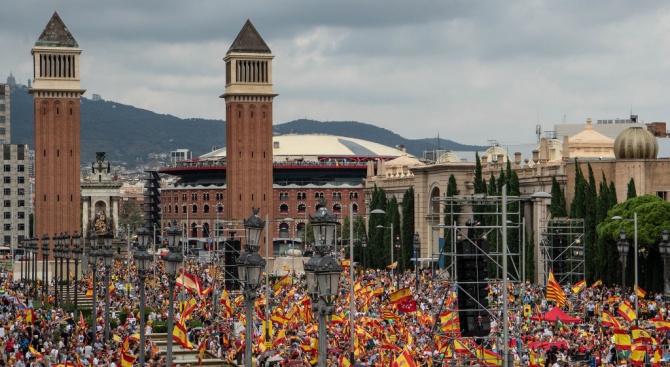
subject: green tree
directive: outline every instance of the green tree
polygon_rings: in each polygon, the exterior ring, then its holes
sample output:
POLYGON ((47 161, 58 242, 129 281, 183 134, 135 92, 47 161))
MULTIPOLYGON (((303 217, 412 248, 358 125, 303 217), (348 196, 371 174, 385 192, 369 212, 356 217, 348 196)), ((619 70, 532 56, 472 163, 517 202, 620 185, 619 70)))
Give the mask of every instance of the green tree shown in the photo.
MULTIPOLYGON (((369 221, 368 246, 367 250, 370 260, 370 267, 376 269, 381 269, 390 263, 390 253, 384 241, 386 229, 380 229, 376 226, 386 226, 387 214, 371 214, 369 221)), ((387 202, 385 191, 381 188, 375 186, 372 193, 370 205, 370 210, 380 209, 386 212, 387 202)))
POLYGON ((565 205, 566 201, 565 196, 565 192, 558 182, 555 176, 553 176, 552 179, 551 194, 552 198, 551 199, 550 212, 552 218, 562 218, 567 217, 567 213, 565 205))
POLYGON ((400 214, 398 208, 398 203, 396 198, 393 196, 387 201, 386 214, 386 227, 393 227, 393 237, 391 237, 391 230, 384 230, 385 236, 384 244, 388 244, 388 251, 394 251, 391 257, 394 261, 389 260, 386 265, 389 265, 393 262, 398 262, 397 271, 404 271, 404 259, 402 258, 401 241, 402 233, 400 223, 400 214))
MULTIPOLYGON (((635 228, 632 220, 637 212, 638 218, 638 262, 639 266, 638 275, 640 286, 648 292, 662 292, 662 277, 658 275, 662 266, 662 259, 658 253, 658 243, 660 242, 662 230, 670 227, 670 203, 654 195, 645 195, 629 199, 613 207, 607 214, 609 218, 620 216, 626 220, 606 220, 597 225, 598 236, 604 240, 607 247, 616 249, 616 244, 619 239, 620 230, 625 229, 630 245, 627 270, 631 271, 631 276, 626 275, 626 281, 629 286, 633 283, 632 269, 634 248, 633 248, 635 228)), ((608 279, 609 285, 620 282, 622 264, 618 261, 606 263, 604 267, 607 274, 614 275, 608 279), (613 278, 619 276, 618 280, 613 278)))
POLYGON ((633 178, 631 178, 628 184, 627 189, 627 199, 635 198, 637 196, 636 191, 635 182, 633 178))
POLYGON ((135 230, 143 226, 145 221, 142 213, 140 205, 137 201, 130 200, 123 203, 123 207, 124 215, 119 219, 119 224, 123 230, 129 225, 131 230, 135 230))
POLYGON ((474 184, 473 182, 474 188, 474 193, 476 194, 483 193, 487 192, 486 188, 486 184, 483 178, 483 172, 480 157, 477 151, 475 154, 475 165, 474 184))

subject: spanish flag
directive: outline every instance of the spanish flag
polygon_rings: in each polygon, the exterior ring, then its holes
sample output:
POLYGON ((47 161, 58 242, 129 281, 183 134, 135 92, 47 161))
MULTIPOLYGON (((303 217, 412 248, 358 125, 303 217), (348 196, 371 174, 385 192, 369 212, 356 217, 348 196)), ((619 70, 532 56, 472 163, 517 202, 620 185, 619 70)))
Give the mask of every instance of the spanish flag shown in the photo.
POLYGON ((483 347, 478 347, 480 348, 475 349, 475 354, 477 358, 483 361, 485 365, 490 366, 502 366, 502 356, 488 349, 484 349, 483 347))
POLYGON ((29 346, 29 352, 39 360, 44 358, 45 357, 31 346, 29 346))
POLYGON ((26 313, 24 322, 29 325, 32 325, 35 321, 35 315, 33 309, 29 309, 25 311, 27 312, 26 313))
POLYGON ((181 321, 175 323, 172 336, 173 340, 178 343, 184 348, 189 349, 194 349, 193 345, 189 341, 186 334, 186 328, 183 322, 181 321))
POLYGON ((636 287, 637 293, 637 297, 639 298, 643 298, 645 297, 647 292, 642 289, 638 284, 636 287))
POLYGON ((602 326, 613 327, 611 328, 617 329, 621 329, 622 327, 618 321, 613 315, 606 311, 601 312, 601 322, 602 326))
POLYGON ((392 304, 396 304, 404 301, 410 298, 411 298, 411 293, 409 288, 404 288, 391 293, 390 298, 392 304))
POLYGON ((639 327, 635 326, 631 328, 631 332, 634 344, 635 343, 651 343, 652 341, 651 335, 645 330, 639 327))
POLYGON ((180 271, 180 272, 176 278, 176 286, 182 286, 191 291, 199 296, 202 294, 202 289, 198 281, 197 277, 190 274, 184 273, 180 271))
POLYGON ((593 283, 591 287, 593 288, 596 287, 602 287, 603 285, 602 281, 603 280, 599 279, 597 281, 593 283))
POLYGON ((181 319, 183 320, 187 320, 192 312, 194 311, 197 306, 197 303, 194 298, 190 298, 188 301, 184 302, 182 316, 181 314, 181 319))
POLYGON ((553 270, 550 270, 546 290, 546 299, 549 301, 553 301, 557 303, 561 307, 565 305, 566 300, 566 296, 562 289, 554 277, 553 270))
POLYGON ((640 366, 644 365, 644 362, 646 354, 646 346, 641 344, 640 344, 635 343, 632 347, 632 348, 630 356, 630 361, 632 365, 636 366, 640 366))
POLYGON ((618 350, 624 350, 628 351, 631 350, 631 338, 629 334, 622 330, 615 330, 614 334, 614 338, 615 348, 618 350))
POLYGON ((128 352, 124 351, 123 353, 122 351, 121 366, 124 367, 132 367, 137 357, 136 355, 129 354, 128 352))
POLYGON ((572 290, 574 294, 576 294, 580 292, 582 290, 586 288, 586 282, 585 280, 581 280, 573 285, 572 290))
POLYGON ((390 265, 387 266, 388 269, 396 269, 398 262, 396 261, 390 265))
POLYGON ((93 290, 92 286, 89 286, 85 295, 86 298, 92 298, 93 296, 93 290))
POLYGON ((619 306, 617 310, 617 313, 627 320, 630 323, 637 319, 637 316, 633 308, 632 308, 628 302, 622 302, 619 306))
POLYGON ((341 261, 341 266, 345 268, 348 268, 350 266, 351 262, 351 260, 349 259, 345 259, 341 261))
POLYGON ((393 361, 392 366, 393 367, 416 367, 416 365, 410 353, 406 350, 403 351, 403 352, 399 354, 397 358, 393 361))
POLYGON ((670 331, 670 321, 667 321, 661 318, 652 318, 654 319, 650 319, 650 320, 654 325, 657 331, 661 332, 662 331, 670 331))
POLYGON ((339 360, 339 364, 338 367, 350 367, 352 366, 349 360, 343 355, 341 355, 339 360))
POLYGON ((289 273, 285 275, 272 286, 273 291, 277 292, 277 291, 281 290, 284 286, 291 284, 292 280, 289 273))

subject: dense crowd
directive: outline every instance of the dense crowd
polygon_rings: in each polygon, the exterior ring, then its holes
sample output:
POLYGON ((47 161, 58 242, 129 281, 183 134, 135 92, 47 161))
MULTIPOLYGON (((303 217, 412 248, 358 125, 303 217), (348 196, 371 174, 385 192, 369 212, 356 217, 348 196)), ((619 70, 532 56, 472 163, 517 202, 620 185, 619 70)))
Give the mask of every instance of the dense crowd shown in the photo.
MULTIPOLYGON (((458 320, 456 287, 443 270, 426 268, 417 273, 408 271, 393 275, 393 270, 357 269, 353 285, 355 298, 354 346, 351 342, 349 291, 352 287, 347 271, 342 273, 339 297, 334 301, 333 313, 328 322, 328 364, 335 366, 382 366, 407 360, 409 366, 451 365, 454 358, 461 365, 499 365, 504 348, 501 323, 503 303, 507 303, 509 315, 508 356, 518 366, 607 365, 640 364, 640 352, 644 350, 642 363, 664 365, 670 343, 670 332, 660 320, 669 319, 670 307, 661 294, 649 295, 639 299, 639 319, 629 321, 616 312, 621 304, 634 305, 636 298, 630 288, 594 286, 584 287, 576 292, 566 286, 567 301, 561 308, 565 315, 582 319, 574 322, 540 319, 556 305, 546 299, 544 287, 529 282, 508 284, 508 298, 504 299, 502 282, 488 284, 491 333, 486 337, 464 338, 453 325, 458 320), (415 309, 401 311, 394 299, 397 290, 408 289, 410 302, 415 309), (629 334, 637 327, 648 332, 649 337, 626 344, 616 334, 629 334), (612 315, 620 325, 603 322, 603 314, 612 315)), ((146 345, 139 346, 138 278, 128 259, 118 259, 109 270, 114 289, 110 293, 110 340, 104 341, 105 302, 104 266, 97 271, 97 284, 93 286, 90 269, 79 279, 79 295, 94 289, 97 293, 96 320, 93 326, 89 315, 56 307, 53 290, 57 279, 50 280, 50 295, 41 294, 41 283, 33 290, 31 282, 14 281, 10 272, 3 273, 4 288, 0 297, 0 366, 119 366, 131 364, 141 347, 145 352, 147 366, 165 366, 165 351, 154 338, 167 321, 169 283, 159 259, 148 275, 146 283, 147 301, 146 345)), ((305 292, 305 278, 283 271, 273 277, 270 285, 259 290, 252 316, 244 315, 244 297, 234 289, 223 291, 222 268, 193 260, 186 262, 186 274, 198 280, 199 289, 176 287, 175 318, 184 322, 187 342, 203 358, 219 358, 234 364, 244 364, 244 317, 253 317, 253 361, 260 367, 314 365, 317 360, 317 316, 312 311, 312 301, 305 292), (271 319, 271 328, 262 324, 267 314, 271 319), (187 311, 189 304, 198 306, 187 311)))

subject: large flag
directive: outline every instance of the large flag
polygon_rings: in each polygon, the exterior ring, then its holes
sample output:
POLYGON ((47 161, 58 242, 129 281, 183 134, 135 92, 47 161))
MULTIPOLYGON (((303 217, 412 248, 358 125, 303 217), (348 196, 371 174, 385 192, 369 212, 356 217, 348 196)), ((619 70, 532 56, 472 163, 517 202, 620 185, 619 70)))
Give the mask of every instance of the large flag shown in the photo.
POLYGON ((601 312, 601 322, 602 326, 613 327, 611 328, 617 329, 621 329, 622 327, 619 322, 613 315, 606 311, 601 312))
POLYGON ((634 310, 630 305, 628 302, 622 302, 617 309, 617 313, 627 320, 630 324, 631 323, 638 318, 634 310))
POLYGON ((136 355, 133 355, 125 351, 120 354, 122 355, 121 362, 121 366, 124 367, 132 367, 137 357, 136 355))
POLYGON ((582 290, 586 288, 586 282, 585 280, 581 280, 573 285, 572 289, 573 293, 577 294, 578 293, 582 290))
POLYGON ((546 299, 549 301, 553 301, 557 303, 561 307, 565 305, 566 300, 566 296, 562 289, 554 277, 553 270, 550 270, 546 290, 546 299))
POLYGON ((483 361, 485 365, 490 366, 502 366, 502 356, 488 349, 484 349, 483 347, 479 347, 475 349, 475 353, 476 357, 483 361))
POLYGON ((639 343, 650 343, 652 342, 652 338, 650 334, 645 330, 637 326, 633 326, 632 328, 631 326, 631 332, 632 338, 634 343, 638 344, 639 343))
POLYGON ((271 317, 271 321, 280 325, 283 327, 287 327, 286 326, 291 320, 291 319, 287 317, 282 315, 277 314, 272 316, 271 317))
POLYGON ((652 318, 654 319, 650 319, 650 320, 654 325, 656 329, 658 332, 665 331, 670 331, 670 321, 665 320, 661 318, 652 318))
POLYGON ((186 273, 180 272, 176 278, 176 286, 182 286, 191 291, 199 296, 202 294, 202 289, 196 276, 186 273))
POLYGON ((632 347, 630 357, 631 364, 635 366, 640 366, 644 365, 644 363, 646 352, 646 346, 641 344, 634 344, 632 347))
POLYGON ((190 298, 189 300, 184 303, 183 311, 181 316, 181 320, 185 321, 186 320, 190 317, 191 313, 196 309, 197 305, 197 303, 194 298, 190 298))
POLYGON ((180 344, 183 348, 190 349, 194 349, 193 345, 189 341, 186 334, 186 328, 183 322, 179 321, 180 322, 176 322, 173 328, 173 333, 172 337, 174 341, 180 344))
POLYGON ((349 360, 343 354, 340 356, 339 363, 338 367, 350 367, 352 366, 349 360))
POLYGON ((26 324, 31 325, 35 322, 35 315, 33 309, 27 309, 26 312, 25 318, 24 320, 26 324))
POLYGON ((405 313, 414 312, 417 310, 416 303, 417 302, 411 299, 398 303, 397 306, 398 310, 405 313))
POLYGON ((403 288, 391 293, 390 298, 392 304, 396 304, 402 302, 403 302, 411 298, 411 293, 409 288, 403 288))
POLYGON ((403 352, 399 354, 397 358, 393 361, 392 366, 393 367, 416 367, 416 365, 412 357, 408 351, 404 350, 403 352))
POLYGON ((631 350, 631 339, 630 335, 626 332, 622 330, 615 330, 614 333, 614 338, 615 348, 618 350, 627 350, 627 351, 631 350))
POLYGON ((226 318, 231 318, 232 316, 232 306, 230 297, 226 289, 224 288, 222 293, 220 302, 223 306, 223 310, 221 312, 221 317, 226 318))
POLYGON ((288 273, 285 275, 272 286, 273 291, 277 292, 283 288, 284 287, 291 284, 292 282, 292 278, 288 275, 291 273, 288 273))

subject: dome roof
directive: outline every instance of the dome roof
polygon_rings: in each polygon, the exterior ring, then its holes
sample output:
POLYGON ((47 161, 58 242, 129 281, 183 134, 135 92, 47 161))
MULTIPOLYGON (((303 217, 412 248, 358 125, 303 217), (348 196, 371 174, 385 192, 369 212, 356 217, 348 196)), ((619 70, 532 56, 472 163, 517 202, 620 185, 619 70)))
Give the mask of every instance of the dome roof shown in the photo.
POLYGON ((498 157, 500 156, 502 157, 502 161, 501 163, 509 161, 509 157, 506 150, 501 147, 496 145, 489 148, 482 154, 482 158, 486 157, 487 158, 489 162, 493 162, 498 161, 498 157))
POLYGON ((614 141, 610 138, 594 130, 591 118, 587 118, 587 123, 583 131, 569 138, 569 157, 612 157, 614 141))
MULTIPOLYGON (((273 146, 273 155, 275 161, 284 161, 288 159, 302 158, 308 160, 326 156, 341 157, 384 157, 388 158, 399 157, 403 154, 401 150, 365 140, 347 137, 323 134, 288 134, 272 136, 273 146)), ((226 149, 222 148, 211 152, 199 157, 203 159, 222 158, 226 156, 226 149)), ((409 157, 415 157, 410 154, 409 157)))
POLYGON ((642 126, 635 126, 627 129, 621 132, 617 137, 614 144, 614 154, 617 159, 656 159, 658 154, 659 147, 656 138, 642 126))
POLYGON ((437 159, 436 163, 455 163, 460 162, 459 156, 450 151, 443 154, 437 159))

